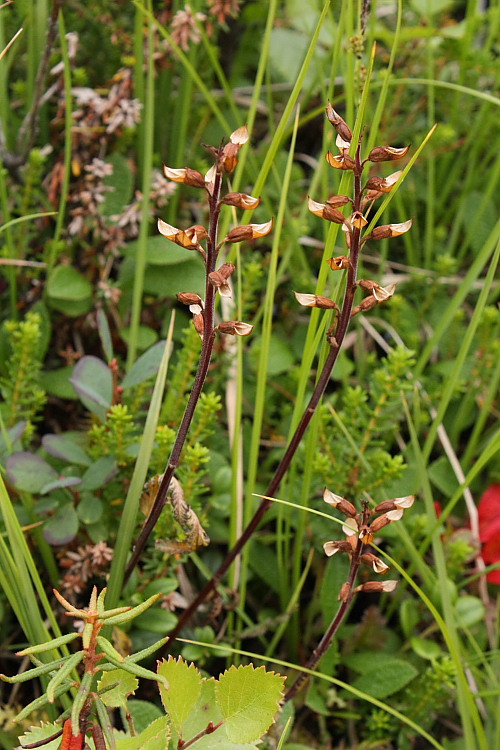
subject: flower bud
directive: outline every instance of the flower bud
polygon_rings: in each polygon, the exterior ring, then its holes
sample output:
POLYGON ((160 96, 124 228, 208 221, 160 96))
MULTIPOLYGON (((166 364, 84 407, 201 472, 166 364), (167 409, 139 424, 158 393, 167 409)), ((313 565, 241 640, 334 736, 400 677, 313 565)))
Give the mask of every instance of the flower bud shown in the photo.
POLYGON ((344 602, 345 602, 349 599, 351 592, 351 588, 350 584, 347 582, 342 585, 338 596, 338 600, 344 602))
POLYGON ((301 305, 308 307, 314 307, 324 309, 334 309, 338 311, 339 309, 338 305, 332 300, 328 298, 322 296, 311 294, 306 294, 294 292, 297 300, 301 305))
POLYGON ((349 127, 345 121, 333 108, 329 101, 326 110, 326 114, 328 119, 339 135, 345 140, 349 142, 352 140, 352 133, 349 127))
POLYGON ((355 161, 345 152, 340 155, 333 155, 329 150, 326 155, 326 159, 329 164, 334 168, 344 170, 354 169, 355 165, 355 161))
POLYGON ((346 220, 342 212, 338 209, 327 204, 319 203, 308 197, 308 209, 314 214, 326 220, 339 224, 343 224, 346 220))
POLYGON ((246 240, 251 240, 266 236, 272 231, 273 223, 273 218, 269 222, 261 224, 254 224, 238 226, 231 230, 224 240, 227 242, 240 242, 246 240))
POLYGON ((395 160, 402 158, 408 153, 410 146, 399 148, 389 146, 373 147, 367 159, 372 162, 379 162, 395 160))
POLYGON ((246 336, 250 334, 253 330, 254 326, 240 321, 226 321, 228 322, 223 322, 218 325, 217 329, 222 333, 233 335, 246 336))
POLYGON ((350 259, 346 256, 336 256, 338 257, 333 257, 327 260, 328 264, 332 270, 342 270, 348 268, 350 265, 350 259))
POLYGON ((366 189, 371 190, 382 193, 386 193, 390 192, 392 188, 399 178, 402 173, 402 170, 398 170, 387 177, 383 178, 376 176, 369 178, 365 186, 366 189))
POLYGON ((195 170, 189 168, 177 169, 171 168, 164 164, 164 173, 167 178, 175 182, 199 188, 205 188, 205 179, 201 173, 195 170))
POLYGON ((363 592, 369 593, 373 593, 392 592, 396 587, 399 581, 395 580, 389 580, 385 581, 374 582, 376 581, 367 582, 359 586, 354 589, 354 593, 363 592))
POLYGON ((221 204, 229 205, 243 209, 254 209, 262 202, 260 197, 257 198, 247 194, 241 193, 229 193, 221 200, 221 204))

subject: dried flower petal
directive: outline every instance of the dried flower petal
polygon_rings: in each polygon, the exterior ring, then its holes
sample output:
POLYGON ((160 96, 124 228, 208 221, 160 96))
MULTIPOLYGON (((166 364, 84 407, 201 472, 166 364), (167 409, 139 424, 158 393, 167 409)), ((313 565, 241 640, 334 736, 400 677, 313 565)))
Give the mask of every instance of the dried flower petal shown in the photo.
POLYGON ((329 164, 334 168, 344 170, 353 169, 355 166, 355 161, 345 152, 340 155, 333 155, 329 150, 326 155, 326 159, 329 164))
POLYGON ((395 498, 393 501, 398 508, 408 509, 414 504, 415 498, 414 494, 409 496, 405 496, 400 498, 395 498))
POLYGON ((326 555, 330 557, 340 551, 345 552, 352 552, 351 544, 347 541, 331 541, 324 543, 323 548, 326 555))
POLYGON ((379 302, 383 302, 392 297, 396 288, 396 284, 391 284, 386 287, 382 287, 378 285, 373 289, 372 293, 374 298, 379 302))
POLYGON ((332 300, 328 298, 322 296, 311 294, 298 293, 294 291, 297 301, 302 305, 308 307, 314 307, 324 309, 334 309, 339 310, 338 305, 332 300))
POLYGON ((161 234, 171 241, 187 249, 202 250, 201 246, 199 245, 198 238, 195 228, 190 228, 190 230, 183 231, 174 227, 159 219, 158 222, 158 229, 161 234))
POLYGON ((372 567, 374 571, 379 574, 383 574, 387 572, 389 568, 382 560, 372 553, 366 553, 361 556, 362 562, 372 567))
POLYGON ((339 134, 338 134, 336 138, 336 145, 337 147, 341 152, 342 153, 347 150, 348 151, 350 147, 350 142, 346 140, 339 134))
POLYGON ((412 225, 412 219, 410 219, 405 222, 395 224, 383 225, 375 228, 372 233, 362 238, 364 243, 367 239, 378 240, 399 236, 409 231, 412 225))
POLYGON ((334 195, 329 198, 326 201, 327 204, 335 208, 340 207, 352 201, 348 196, 342 195, 334 195))
POLYGON ((396 521, 401 519, 404 513, 404 508, 397 508, 397 509, 390 511, 386 513, 387 518, 392 522, 392 521, 396 521))
POLYGON ((348 268, 350 265, 350 259, 346 256, 336 256, 338 257, 333 257, 327 260, 328 264, 332 270, 342 270, 348 268))
POLYGON ((402 158, 408 153, 410 146, 399 148, 388 146, 374 147, 368 156, 368 160, 372 162, 379 162, 395 160, 402 158))

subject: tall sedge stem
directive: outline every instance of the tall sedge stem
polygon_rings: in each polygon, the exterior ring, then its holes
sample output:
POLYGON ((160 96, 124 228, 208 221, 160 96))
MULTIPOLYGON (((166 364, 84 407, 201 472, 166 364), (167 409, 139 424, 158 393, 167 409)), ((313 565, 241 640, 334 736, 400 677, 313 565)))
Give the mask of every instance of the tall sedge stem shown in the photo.
POLYGON ((218 252, 218 225, 220 213, 220 205, 219 200, 222 180, 221 175, 217 174, 214 181, 214 188, 212 193, 209 197, 209 229, 207 241, 206 274, 206 286, 204 316, 204 330, 201 353, 193 387, 162 479, 151 511, 140 533, 125 572, 125 581, 127 581, 140 558, 145 545, 167 501, 167 495, 171 480, 177 467, 206 377, 212 354, 215 337, 214 322, 216 288, 209 280, 209 274, 214 271, 218 252))
MULTIPOLYGON (((268 487, 265 495, 272 496, 276 493, 286 473, 312 419, 329 382, 333 368, 348 330, 357 282, 357 273, 360 249, 360 229, 354 226, 351 239, 350 264, 348 269, 346 289, 335 335, 329 339, 330 350, 310 400, 268 487)), ((170 634, 170 639, 163 650, 167 651, 170 645, 192 615, 217 586, 237 556, 256 530, 265 514, 271 505, 272 500, 263 499, 253 517, 216 572, 181 616, 177 624, 170 634)), ((362 200, 361 175, 363 167, 360 156, 360 145, 358 145, 355 156, 354 181, 354 196, 353 205, 354 211, 360 211, 362 200)))

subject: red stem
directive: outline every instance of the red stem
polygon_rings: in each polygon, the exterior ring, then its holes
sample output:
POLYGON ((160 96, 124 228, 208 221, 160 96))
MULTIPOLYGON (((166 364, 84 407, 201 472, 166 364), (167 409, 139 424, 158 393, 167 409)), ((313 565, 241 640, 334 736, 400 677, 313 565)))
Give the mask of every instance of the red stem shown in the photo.
MULTIPOLYGON (((301 442, 326 388, 349 326, 355 291, 360 248, 360 229, 355 227, 351 234, 350 264, 348 268, 346 288, 334 338, 330 344, 330 350, 308 405, 268 486, 265 495, 272 497, 276 493, 284 476, 288 470, 297 449, 301 442)), ((193 614, 217 586, 235 559, 258 527, 262 519, 272 503, 272 500, 263 499, 253 517, 220 566, 189 606, 182 614, 170 635, 170 639, 160 651, 160 655, 170 650, 171 644, 193 614)), ((354 170, 354 196, 353 207, 354 211, 360 211, 362 196, 361 180, 362 168, 360 157, 360 144, 356 151, 356 166, 354 170)))
POLYGON ((180 426, 152 508, 145 522, 137 540, 125 572, 124 583, 126 583, 140 558, 146 543, 155 526, 166 503, 169 485, 177 467, 204 384, 210 363, 215 337, 214 323, 216 288, 209 282, 209 273, 215 270, 218 249, 217 244, 217 236, 220 211, 219 200, 222 178, 218 173, 215 178, 213 191, 209 198, 209 231, 207 243, 205 304, 204 309, 204 331, 201 352, 196 376, 180 426))

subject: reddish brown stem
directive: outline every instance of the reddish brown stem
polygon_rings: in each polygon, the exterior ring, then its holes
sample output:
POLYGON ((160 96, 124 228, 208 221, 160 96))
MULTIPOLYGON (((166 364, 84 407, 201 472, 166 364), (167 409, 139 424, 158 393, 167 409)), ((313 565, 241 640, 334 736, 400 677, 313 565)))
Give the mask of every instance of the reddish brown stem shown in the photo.
POLYGON ((186 750, 190 747, 196 742, 203 737, 213 733, 222 726, 223 722, 222 721, 215 725, 210 721, 206 728, 198 733, 189 740, 185 741, 179 740, 178 746, 178 750, 186 750))
MULTIPOLYGON (((274 496, 282 481, 302 440, 329 382, 331 374, 348 329, 356 287, 357 272, 360 249, 360 229, 355 227, 351 236, 350 263, 347 273, 347 280, 342 307, 339 315, 335 338, 330 341, 330 350, 308 405, 268 486, 265 494, 270 497, 274 496)), ((192 615, 217 586, 235 559, 256 530, 272 502, 271 500, 263 499, 253 517, 218 569, 181 616, 170 634, 170 639, 160 653, 164 653, 169 650, 174 639, 180 632, 192 615)), ((354 172, 354 196, 353 207, 354 211, 360 211, 362 196, 361 180, 362 168, 360 157, 360 146, 358 145, 356 153, 356 166, 354 172)))
POLYGON ((151 511, 140 533, 125 571, 124 582, 128 581, 131 574, 140 558, 146 543, 167 501, 167 494, 170 482, 177 468, 179 461, 196 408, 201 395, 211 359, 215 336, 214 323, 216 287, 209 282, 209 274, 215 270, 218 249, 217 244, 217 236, 220 211, 219 199, 222 179, 220 174, 216 174, 213 191, 209 198, 209 232, 207 245, 206 272, 206 286, 204 314, 204 330, 201 354, 195 379, 181 423, 151 511))

